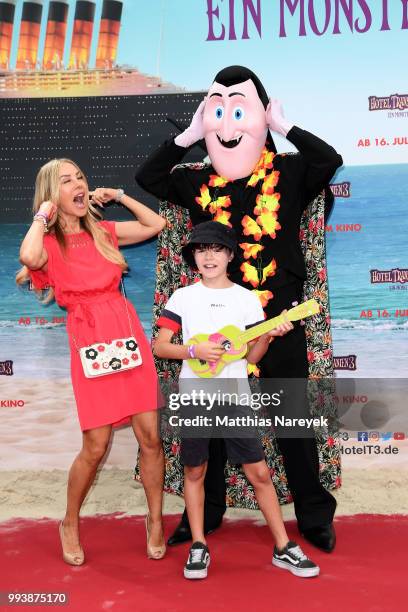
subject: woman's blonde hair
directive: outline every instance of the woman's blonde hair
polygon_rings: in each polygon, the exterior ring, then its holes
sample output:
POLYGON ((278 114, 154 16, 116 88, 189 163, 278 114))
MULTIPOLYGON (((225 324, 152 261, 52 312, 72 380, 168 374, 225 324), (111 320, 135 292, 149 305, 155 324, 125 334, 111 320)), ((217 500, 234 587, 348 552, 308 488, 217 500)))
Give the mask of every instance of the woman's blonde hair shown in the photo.
MULTIPOLYGON (((67 163, 72 164, 83 176, 87 183, 84 173, 75 162, 66 158, 52 159, 41 167, 36 178, 33 206, 33 214, 37 213, 42 203, 46 201, 52 201, 58 206, 59 202, 60 180, 60 169, 62 164, 67 163)), ((103 217, 94 205, 89 204, 87 214, 80 219, 81 228, 87 232, 92 238, 98 251, 108 260, 120 266, 125 272, 128 267, 123 255, 114 246, 110 233, 98 223, 103 217)), ((49 232, 55 236, 64 254, 67 244, 58 213, 48 224, 49 232)), ((22 285, 30 280, 29 269, 24 265, 15 276, 17 284, 22 285)), ((54 297, 54 288, 50 289, 42 303, 49 303, 54 297)), ((43 298, 43 292, 35 290, 39 297, 43 298)))

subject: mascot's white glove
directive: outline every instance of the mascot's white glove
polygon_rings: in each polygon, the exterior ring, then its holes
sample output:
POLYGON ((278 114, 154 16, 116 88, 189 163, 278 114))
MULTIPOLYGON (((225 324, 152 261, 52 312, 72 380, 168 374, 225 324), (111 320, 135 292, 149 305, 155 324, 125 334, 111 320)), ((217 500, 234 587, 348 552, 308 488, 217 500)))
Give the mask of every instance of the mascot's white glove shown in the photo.
POLYGON ((270 98, 266 111, 266 118, 267 124, 270 130, 280 134, 285 137, 294 124, 289 122, 284 118, 283 113, 281 102, 279 100, 270 98))
POLYGON ((175 139, 175 144, 181 147, 187 148, 200 140, 204 139, 203 122, 203 115, 206 99, 205 97, 204 99, 200 104, 193 117, 190 125, 185 131, 178 135, 175 139))

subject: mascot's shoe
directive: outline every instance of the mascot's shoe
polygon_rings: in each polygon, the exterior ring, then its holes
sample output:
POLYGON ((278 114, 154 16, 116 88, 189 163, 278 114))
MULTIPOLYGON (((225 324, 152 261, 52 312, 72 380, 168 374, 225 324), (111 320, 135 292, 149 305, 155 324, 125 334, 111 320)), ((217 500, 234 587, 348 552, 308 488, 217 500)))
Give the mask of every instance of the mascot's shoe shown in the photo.
MULTIPOLYGON (((173 546, 179 544, 192 540, 192 536, 191 531, 189 525, 187 525, 181 520, 173 533, 169 538, 167 542, 168 546, 173 546)), ((222 517, 218 523, 211 526, 210 528, 206 527, 204 533, 206 535, 210 534, 222 525, 222 517)))
POLYGON ((316 547, 325 552, 332 552, 335 547, 336 541, 336 535, 333 523, 323 526, 300 530, 302 535, 305 539, 316 547))
POLYGON ((178 525, 173 533, 169 538, 167 542, 168 546, 172 546, 186 542, 192 539, 191 531, 189 525, 187 525, 181 521, 178 525))

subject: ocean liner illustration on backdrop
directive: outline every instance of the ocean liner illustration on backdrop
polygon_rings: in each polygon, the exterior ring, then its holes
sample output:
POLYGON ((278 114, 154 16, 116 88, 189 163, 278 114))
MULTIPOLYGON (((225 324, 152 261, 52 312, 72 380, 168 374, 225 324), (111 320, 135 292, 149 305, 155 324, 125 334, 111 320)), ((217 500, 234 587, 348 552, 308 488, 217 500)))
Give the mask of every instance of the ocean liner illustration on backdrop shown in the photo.
MULTIPOLYGON (((91 185, 106 184, 117 186, 153 205, 157 202, 137 188, 134 181, 134 170, 163 139, 163 135, 176 132, 167 117, 184 124, 192 116, 203 96, 202 92, 188 92, 183 88, 164 81, 160 77, 143 74, 136 68, 116 64, 121 25, 126 18, 126 2, 115 0, 52 0, 48 3, 44 0, 0 0, 0 102, 2 150, 0 154, 0 223, 28 222, 31 215, 32 195, 35 175, 39 167, 52 157, 69 157, 75 159, 86 171, 91 185)), ((157 73, 160 65, 160 36, 157 51, 157 73)), ((189 158, 194 161, 203 152, 195 151, 189 158)))
POLYGON ((147 76, 134 68, 118 66, 116 60, 124 2, 116 0, 103 0, 101 19, 95 22, 96 2, 78 0, 75 5, 66 0, 50 0, 48 7, 48 17, 45 16, 43 0, 24 1, 20 20, 15 20, 16 10, 16 0, 8 0, 0 3, 0 96, 5 97, 24 97, 104 95, 129 95, 149 92, 178 91, 174 85, 162 82, 158 76, 147 76), (13 36, 18 38, 17 56, 12 67, 11 62, 13 36), (95 67, 90 68, 91 46, 97 40, 95 67), (69 11, 74 11, 72 34, 70 38, 68 24, 69 11), (41 29, 46 27, 44 41, 40 40, 41 29), (68 59, 64 66, 64 54, 68 59))
MULTIPOLYGON (((50 306, 46 314, 35 298, 25 301, 14 284, 14 275, 18 266, 18 250, 31 218, 35 176, 41 165, 51 158, 64 156, 74 158, 86 173, 91 187, 102 185, 118 187, 152 206, 157 206, 157 200, 137 188, 134 179, 136 167, 167 137, 176 132, 166 117, 187 125, 205 92, 182 88, 193 82, 181 66, 170 84, 161 79, 158 58, 154 77, 137 70, 138 61, 152 67, 152 58, 168 55, 173 65, 186 47, 183 36, 169 53, 175 34, 157 7, 166 7, 190 23, 183 11, 191 1, 154 0, 145 3, 137 0, 51 1, 0 0, 0 236, 2 273, 0 287, 0 361, 15 361, 16 377, 33 376, 33 364, 38 362, 38 346, 46 348, 43 338, 48 338, 53 348, 43 358, 41 371, 51 372, 58 378, 67 377, 65 330, 51 326, 48 335, 43 333, 43 325, 34 321, 64 316, 55 304, 50 306), (149 44, 140 44, 144 57, 133 55, 132 67, 126 67, 129 45, 143 34, 149 44), (154 13, 155 31, 143 31, 142 19, 136 19, 146 3, 154 13), (32 324, 24 325, 30 316, 32 324)), ((334 345, 342 376, 391 377, 402 376, 408 358, 406 337, 407 317, 376 318, 376 308, 387 308, 388 313, 404 312, 408 282, 370 282, 370 270, 406 269, 406 213, 408 177, 404 147, 391 147, 387 150, 398 150, 397 163, 387 165, 384 146, 380 165, 371 165, 366 160, 369 148, 358 152, 359 165, 346 167, 337 178, 351 186, 351 197, 334 192, 339 199, 329 220, 327 235, 328 266, 334 345), (360 315, 373 306, 373 319, 366 319, 360 315), (390 198, 389 184, 393 184, 392 206, 384 205, 390 198), (342 231, 352 223, 361 231, 342 231)), ((127 284, 128 295, 137 305, 146 332, 150 333, 157 246, 153 243, 126 249, 126 257, 135 276, 127 284)), ((352 62, 353 83, 360 93, 350 89, 351 104, 361 109, 368 96, 377 93, 374 77, 361 78, 361 61, 352 62)), ((340 117, 330 134, 344 133, 343 122, 353 119, 349 133, 359 134, 362 115, 349 113, 332 91, 334 112, 340 117)), ((384 134, 398 119, 366 111, 370 121, 375 117, 375 133, 384 134)), ((207 89, 213 70, 200 71, 199 51, 203 46, 192 47, 200 87, 207 89)), ((262 57, 248 52, 245 40, 238 59, 248 61, 257 69, 262 66, 262 57)), ((296 89, 307 91, 309 76, 296 70, 296 89)), ((186 161, 202 159, 204 152, 195 146, 186 161)), ((346 161, 354 154, 350 144, 357 139, 349 138, 350 146, 340 147, 346 161)), ((106 218, 119 218, 122 209, 106 209, 106 218)), ((397 64, 394 73, 390 75, 398 84, 400 77, 397 64)), ((283 54, 282 73, 291 60, 283 54)), ((267 40, 263 54, 269 62, 267 40)), ((379 57, 380 68, 388 61, 379 57)), ((406 118, 400 118, 400 131, 406 118)), ((314 54, 313 47, 306 59, 314 54)))

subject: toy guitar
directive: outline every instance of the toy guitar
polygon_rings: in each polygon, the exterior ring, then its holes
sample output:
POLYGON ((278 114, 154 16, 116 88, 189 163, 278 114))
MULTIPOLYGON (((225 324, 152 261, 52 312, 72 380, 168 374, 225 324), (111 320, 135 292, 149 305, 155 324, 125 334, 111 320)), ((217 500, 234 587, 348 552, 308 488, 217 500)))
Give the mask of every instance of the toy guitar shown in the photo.
POLYGON ((247 352, 247 343, 270 331, 275 328, 286 320, 292 321, 303 319, 318 313, 320 309, 318 304, 315 299, 311 299, 291 309, 286 314, 286 318, 282 315, 273 318, 265 321, 244 331, 233 325, 229 325, 224 327, 217 332, 212 334, 197 334, 188 340, 187 345, 193 345, 210 341, 218 343, 225 349, 225 353, 216 361, 209 362, 196 358, 187 360, 190 367, 197 376, 205 378, 209 378, 216 377, 228 363, 244 358, 247 352))

